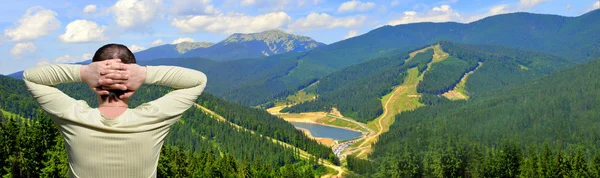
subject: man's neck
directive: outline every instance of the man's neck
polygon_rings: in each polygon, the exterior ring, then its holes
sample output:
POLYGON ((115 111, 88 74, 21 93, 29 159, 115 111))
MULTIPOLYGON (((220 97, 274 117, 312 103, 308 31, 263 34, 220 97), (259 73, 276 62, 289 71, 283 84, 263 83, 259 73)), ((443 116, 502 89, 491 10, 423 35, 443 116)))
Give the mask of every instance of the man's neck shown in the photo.
POLYGON ((124 113, 127 109, 128 107, 128 103, 127 101, 119 100, 118 101, 114 101, 110 102, 106 101, 99 103, 98 109, 102 115, 103 116, 109 118, 115 118, 119 116, 124 113))
POLYGON ((99 108, 102 107, 121 107, 126 108, 128 107, 128 103, 125 102, 121 100, 117 101, 114 101, 110 102, 106 101, 106 102, 99 103, 99 108))

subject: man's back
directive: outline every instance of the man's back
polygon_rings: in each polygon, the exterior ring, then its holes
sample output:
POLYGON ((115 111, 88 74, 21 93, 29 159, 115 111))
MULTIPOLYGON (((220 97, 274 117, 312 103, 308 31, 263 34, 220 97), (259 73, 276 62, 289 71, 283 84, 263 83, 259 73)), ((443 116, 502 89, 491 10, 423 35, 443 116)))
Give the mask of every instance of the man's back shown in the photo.
POLYGON ((158 66, 148 66, 145 84, 155 84, 168 86, 177 89, 160 98, 141 105, 134 109, 128 109, 122 114, 114 118, 107 118, 103 116, 98 108, 90 108, 86 102, 74 100, 54 87, 54 84, 81 81, 78 65, 54 65, 38 67, 26 70, 24 74, 25 83, 32 94, 45 111, 49 113, 64 137, 72 177, 155 177, 158 160, 163 142, 170 128, 181 116, 184 111, 191 107, 206 85, 206 77, 203 73, 193 70, 178 67, 158 66))

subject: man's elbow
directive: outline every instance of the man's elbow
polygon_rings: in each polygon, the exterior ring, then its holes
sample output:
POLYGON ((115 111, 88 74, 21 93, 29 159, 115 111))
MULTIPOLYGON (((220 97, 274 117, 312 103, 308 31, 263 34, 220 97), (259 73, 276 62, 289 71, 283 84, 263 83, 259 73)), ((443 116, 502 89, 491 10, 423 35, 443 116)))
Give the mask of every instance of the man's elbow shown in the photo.
POLYGON ((27 68, 29 69, 25 69, 22 74, 22 79, 24 80, 31 81, 31 75, 30 75, 32 68, 27 68))
POLYGON ((196 77, 198 80, 198 85, 206 86, 207 80, 207 76, 202 72, 198 72, 198 73, 196 77))

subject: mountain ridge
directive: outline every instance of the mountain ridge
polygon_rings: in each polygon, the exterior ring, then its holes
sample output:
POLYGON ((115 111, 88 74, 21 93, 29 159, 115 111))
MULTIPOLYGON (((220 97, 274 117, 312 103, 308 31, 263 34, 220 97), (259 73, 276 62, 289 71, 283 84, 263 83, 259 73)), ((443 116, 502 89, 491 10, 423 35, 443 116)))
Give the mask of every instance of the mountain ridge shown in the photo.
POLYGON ((268 56, 290 52, 298 52, 307 51, 325 45, 325 44, 316 41, 309 37, 291 34, 275 29, 277 30, 269 30, 257 33, 241 34, 243 33, 235 33, 210 47, 195 49, 183 54, 182 57, 201 57, 219 61, 247 58, 253 58, 257 57, 268 56))

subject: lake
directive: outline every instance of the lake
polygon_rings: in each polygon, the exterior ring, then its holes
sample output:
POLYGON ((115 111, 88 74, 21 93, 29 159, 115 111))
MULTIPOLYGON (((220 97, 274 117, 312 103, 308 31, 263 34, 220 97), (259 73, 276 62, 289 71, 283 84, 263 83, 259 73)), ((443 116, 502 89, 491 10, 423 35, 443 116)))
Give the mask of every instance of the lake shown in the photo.
POLYGON ((289 122, 293 125, 298 128, 300 128, 305 129, 309 131, 313 137, 330 138, 336 140, 347 140, 352 139, 358 137, 362 135, 362 133, 360 132, 344 129, 333 127, 316 124, 312 123, 296 122, 289 122))

